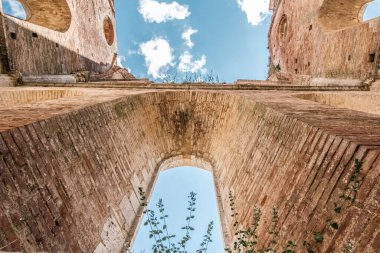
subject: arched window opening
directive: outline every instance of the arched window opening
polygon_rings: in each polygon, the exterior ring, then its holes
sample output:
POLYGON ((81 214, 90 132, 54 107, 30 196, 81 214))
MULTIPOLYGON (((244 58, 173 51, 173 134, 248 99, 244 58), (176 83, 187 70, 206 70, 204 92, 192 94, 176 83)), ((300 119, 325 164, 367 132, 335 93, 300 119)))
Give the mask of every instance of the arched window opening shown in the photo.
POLYGON ((27 12, 22 3, 16 0, 3 0, 2 3, 3 13, 23 20, 26 20, 28 16, 27 12))
POLYGON ((319 21, 322 28, 327 32, 349 28, 358 25, 364 21, 378 17, 380 13, 380 0, 354 0, 350 1, 336 0, 324 0, 322 5, 319 11, 319 21))
POLYGON ((67 0, 46 0, 42 1, 28 0, 3 0, 3 12, 8 15, 22 19, 34 24, 41 26, 57 31, 62 32, 66 32, 69 28, 71 24, 71 12, 67 2, 67 0))
MULTIPOLYGON (((161 198, 165 208, 165 214, 167 214, 166 222, 169 235, 175 235, 170 242, 176 244, 185 236, 186 232, 182 227, 186 226, 188 221, 186 219, 189 215, 188 204, 188 195, 192 192, 196 192, 195 210, 193 213, 194 217, 191 221, 191 225, 195 230, 190 232, 191 240, 187 243, 186 250, 189 252, 196 252, 199 248, 207 229, 209 223, 213 220, 214 226, 212 233, 212 242, 208 247, 208 252, 223 252, 224 248, 215 192, 212 172, 194 167, 179 167, 163 171, 159 174, 147 209, 154 210, 160 222, 160 228, 164 225, 164 221, 160 218, 160 213, 157 204, 161 198)), ((149 239, 150 225, 143 225, 147 220, 147 215, 145 213, 133 244, 133 252, 152 252, 152 247, 154 243, 154 238, 149 239)), ((166 229, 163 234, 166 235, 166 229)))
POLYGON ((367 4, 363 7, 362 16, 362 21, 367 21, 376 18, 380 17, 380 0, 375 0, 372 2, 367 4))
POLYGON ((284 14, 280 21, 278 31, 278 36, 280 41, 283 41, 285 38, 287 34, 288 24, 287 16, 285 15, 284 14))
POLYGON ((103 27, 104 31, 104 35, 107 42, 107 44, 111 46, 114 42, 115 37, 114 28, 114 27, 110 18, 107 16, 104 20, 103 27))

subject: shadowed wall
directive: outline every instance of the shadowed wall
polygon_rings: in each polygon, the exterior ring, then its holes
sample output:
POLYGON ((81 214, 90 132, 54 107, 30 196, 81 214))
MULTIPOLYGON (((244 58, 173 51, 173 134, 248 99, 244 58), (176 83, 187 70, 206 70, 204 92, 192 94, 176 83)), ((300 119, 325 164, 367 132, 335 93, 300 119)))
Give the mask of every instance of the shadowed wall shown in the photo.
MULTIPOLYGON (((134 222, 139 211, 138 187, 149 188, 162 162, 172 157, 184 156, 184 160, 192 156, 209 161, 213 167, 217 186, 220 190, 220 204, 226 225, 225 236, 227 244, 233 231, 228 199, 229 190, 234 191, 241 224, 250 224, 254 205, 264 209, 263 224, 269 223, 271 207, 276 206, 281 210, 280 221, 285 235, 280 243, 290 239, 301 245, 306 239, 320 252, 333 252, 342 247, 351 238, 358 239, 357 252, 377 252, 379 196, 379 149, 380 139, 379 116, 345 109, 339 109, 295 97, 300 93, 274 92, 211 92, 179 91, 173 92, 79 89, 74 93, 79 95, 12 107, 12 113, 17 112, 18 119, 13 121, 8 108, 0 110, 5 125, 1 133, 0 192, 3 201, 1 207, 2 247, 13 241, 5 250, 87 252, 114 252, 122 249, 128 235, 135 233, 134 222), (339 198, 352 183, 349 179, 353 172, 355 158, 363 161, 362 181, 353 203, 339 198), (323 232, 324 244, 313 244, 312 232, 323 232), (331 215, 341 224, 338 230, 332 229, 326 221, 331 215), (334 216, 334 202, 342 206, 342 214, 334 216), (40 108, 42 104, 46 107, 34 115, 33 108, 40 108)), ((258 232, 268 239, 264 228, 258 232)))
POLYGON ((24 6, 28 14, 26 21, 6 15, 2 15, 4 34, 0 37, 3 37, 7 54, 3 61, 8 60, 9 69, 19 71, 25 75, 38 75, 49 74, 53 75, 64 74, 70 74, 81 71, 100 72, 106 71, 116 62, 117 45, 115 37, 115 22, 113 1, 109 0, 86 1, 72 0, 51 0, 45 1, 23 0, 24 6))

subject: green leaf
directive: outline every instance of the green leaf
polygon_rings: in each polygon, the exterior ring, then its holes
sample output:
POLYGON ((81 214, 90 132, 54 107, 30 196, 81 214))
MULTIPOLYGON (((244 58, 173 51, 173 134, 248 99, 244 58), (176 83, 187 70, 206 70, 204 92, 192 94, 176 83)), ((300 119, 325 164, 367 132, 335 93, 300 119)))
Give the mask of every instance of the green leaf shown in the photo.
POLYGON ((314 235, 314 240, 318 243, 323 243, 324 238, 322 233, 318 232, 315 232, 314 235))
POLYGON ((330 226, 335 229, 337 230, 339 227, 338 223, 337 222, 334 222, 330 223, 330 226))

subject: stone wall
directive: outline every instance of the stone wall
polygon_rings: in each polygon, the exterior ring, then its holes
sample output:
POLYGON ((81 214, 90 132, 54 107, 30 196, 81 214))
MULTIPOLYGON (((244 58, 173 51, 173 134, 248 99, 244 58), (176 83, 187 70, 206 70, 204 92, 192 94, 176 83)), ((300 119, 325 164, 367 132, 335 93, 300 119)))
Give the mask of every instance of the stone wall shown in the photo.
POLYGON ((271 73, 271 79, 283 79, 306 84, 310 78, 325 78, 366 80, 376 77, 375 60, 370 62, 371 54, 378 55, 380 32, 380 18, 365 22, 361 22, 361 9, 369 0, 344 0, 340 1, 320 0, 307 1, 301 0, 281 1, 278 6, 273 17, 269 37, 269 45, 272 64, 271 73), (283 27, 281 22, 286 18, 286 23, 283 27))
POLYGON ((271 207, 280 209, 280 222, 282 229, 280 244, 292 239, 300 247, 305 239, 319 252, 335 252, 351 239, 356 241, 356 252, 378 252, 380 191, 379 176, 380 128, 378 124, 379 116, 342 108, 336 108, 300 98, 298 92, 176 91, 89 89, 77 89, 79 95, 14 106, 11 110, 19 116, 16 120, 8 117, 9 109, 0 109, 0 115, 3 119, 0 142, 0 194, 2 201, 0 207, 1 249, 11 251, 115 252, 121 249, 127 236, 136 232, 136 223, 139 219, 138 187, 149 189, 162 163, 170 158, 193 157, 210 162, 220 192, 221 212, 224 216, 226 243, 230 241, 233 230, 228 198, 229 191, 234 192, 241 224, 250 224, 254 205, 264 209, 263 226, 259 232, 265 240, 269 240, 264 227, 269 223, 271 207), (355 159, 363 160, 362 179, 353 202, 338 197, 354 186, 351 179, 355 159), (313 239, 314 231, 323 234, 324 242, 318 245, 313 239), (330 218, 337 222, 340 228, 334 230, 326 221, 330 218), (32 114, 42 103, 48 108, 32 114), (335 203, 342 208, 340 215, 334 212, 335 203))
POLYGON ((61 74, 70 74, 80 71, 104 72, 110 68, 116 60, 117 44, 115 37, 115 22, 113 1, 107 0, 88 1, 72 0, 57 0, 45 1, 23 0, 24 5, 29 15, 26 21, 2 14, 3 25, 10 68, 19 71, 24 75, 61 74), (109 43, 106 37, 113 35, 114 39, 109 43), (109 20, 105 26, 105 20, 109 20))

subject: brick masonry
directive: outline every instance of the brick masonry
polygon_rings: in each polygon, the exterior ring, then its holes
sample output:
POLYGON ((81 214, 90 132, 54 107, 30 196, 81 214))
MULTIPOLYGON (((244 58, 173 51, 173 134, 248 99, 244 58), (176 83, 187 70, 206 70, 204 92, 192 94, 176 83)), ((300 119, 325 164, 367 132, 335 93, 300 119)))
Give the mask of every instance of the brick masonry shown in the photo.
MULTIPOLYGON (((254 205, 264 209, 263 224, 269 222, 271 208, 275 206, 281 210, 280 219, 284 240, 291 239, 301 246, 304 239, 313 244, 312 232, 324 232, 324 243, 312 245, 320 252, 336 252, 350 239, 357 241, 356 252, 378 252, 379 176, 380 171, 379 160, 380 129, 378 115, 334 107, 300 98, 300 92, 168 91, 73 89, 70 93, 82 95, 64 97, 42 102, 50 110, 32 114, 41 104, 37 102, 17 105, 0 111, 2 118, 6 119, 10 110, 19 117, 13 122, 13 127, 2 128, 0 143, 0 178, 2 247, 10 243, 4 250, 17 251, 114 252, 122 248, 126 238, 135 232, 134 222, 139 219, 138 187, 149 188, 162 162, 173 157, 196 157, 210 162, 219 191, 222 220, 226 225, 225 238, 227 244, 233 231, 227 192, 234 191, 242 225, 251 222, 254 205), (355 159, 362 159, 364 180, 353 203, 339 199, 349 182, 355 159), (325 221, 332 217, 341 225, 338 230, 332 229, 325 221), (343 207, 340 215, 334 214, 334 202, 343 207), (104 102, 98 101, 100 94, 104 102)), ((37 88, 18 88, 26 92, 37 88)), ((41 94, 47 94, 46 89, 40 88, 41 94)), ((265 237, 265 228, 259 231, 265 237)))
MULTIPOLYGON (((93 252, 97 253, 122 251, 127 241, 133 237, 141 220, 141 210, 138 199, 138 187, 143 187, 149 193, 160 170, 177 165, 198 165, 213 172, 217 192, 219 208, 226 246, 230 243, 234 232, 228 196, 230 191, 234 192, 241 226, 251 223, 254 206, 260 207, 264 212, 259 234, 264 243, 271 240, 266 228, 271 218, 271 207, 280 209, 280 246, 292 239, 304 253, 304 240, 316 252, 339 252, 350 240, 354 240, 354 252, 380 252, 380 246, 380 163, 380 115, 378 93, 367 91, 371 82, 362 82, 376 77, 374 63, 368 61, 369 53, 378 57, 379 19, 364 23, 357 17, 350 19, 367 0, 333 1, 273 0, 270 5, 274 12, 269 38, 269 47, 272 61, 270 81, 239 80, 233 85, 184 84, 180 85, 154 84, 146 80, 73 84, 32 84, 28 87, 0 88, 0 251, 93 252), (357 158, 363 162, 362 170, 356 176, 354 163, 357 158), (323 235, 323 243, 316 243, 312 233, 323 235), (352 181, 352 174, 361 179, 358 184, 352 181), (339 224, 335 229, 330 224, 331 220, 339 224), (340 214, 335 211, 336 207, 342 208, 340 214)), ((116 40, 112 41, 112 26, 114 19, 113 1, 48 0, 44 1, 22 0, 34 16, 25 22, 2 14, 0 38, 1 73, 13 70, 32 76, 71 74, 78 71, 98 72, 107 78, 107 71, 115 62, 116 40), (57 9, 58 15, 50 16, 42 10, 57 9), (108 42, 104 33, 104 20, 108 17, 106 33, 108 42)))
MULTIPOLYGON (((31 13, 26 21, 6 15, 1 15, 3 33, 0 33, 0 49, 5 46, 7 49, 9 66, 11 70, 19 71, 24 75, 39 75, 48 74, 52 75, 65 74, 70 74, 81 71, 100 72, 105 72, 114 64, 117 45, 116 39, 110 46, 107 42, 104 29, 104 20, 109 19, 111 23, 107 33, 115 34, 115 22, 113 1, 109 0, 86 1, 74 0, 47 0, 43 1, 33 0, 22 0, 26 9, 31 13)), ((0 73, 7 73, 6 70, 0 73)))
POLYGON ((308 84, 312 78, 327 78, 348 80, 353 79, 363 80, 376 78, 376 60, 370 61, 370 54, 379 55, 380 39, 380 18, 364 22, 361 19, 363 7, 371 0, 307 0, 297 0, 293 1, 281 0, 271 0, 274 13, 269 34, 269 47, 271 58, 271 79, 285 79, 295 82, 308 84), (286 25, 281 28, 282 20, 286 19, 286 25))

